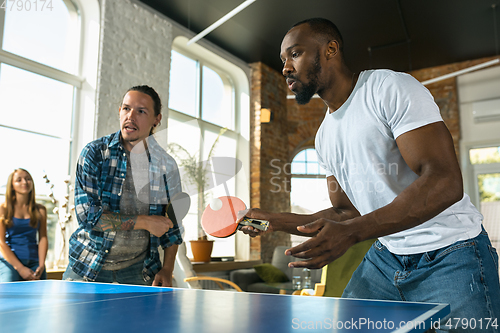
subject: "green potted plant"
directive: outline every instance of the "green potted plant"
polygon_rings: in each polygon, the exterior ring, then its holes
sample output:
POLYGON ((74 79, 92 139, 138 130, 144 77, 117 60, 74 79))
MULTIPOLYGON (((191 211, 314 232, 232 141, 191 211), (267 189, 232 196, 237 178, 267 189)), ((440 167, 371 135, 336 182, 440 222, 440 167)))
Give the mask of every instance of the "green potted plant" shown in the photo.
POLYGON ((175 158, 180 169, 183 170, 182 176, 184 181, 190 185, 194 185, 198 194, 197 209, 197 225, 198 239, 190 241, 193 254, 194 260, 205 262, 210 261, 213 244, 213 240, 208 240, 207 236, 202 227, 201 222, 201 217, 204 210, 209 199, 210 193, 206 191, 209 185, 208 173, 210 172, 210 161, 215 152, 215 148, 220 138, 228 129, 223 127, 219 132, 217 137, 213 144, 205 161, 200 161, 198 152, 192 154, 178 143, 171 143, 167 145, 167 152, 175 158))

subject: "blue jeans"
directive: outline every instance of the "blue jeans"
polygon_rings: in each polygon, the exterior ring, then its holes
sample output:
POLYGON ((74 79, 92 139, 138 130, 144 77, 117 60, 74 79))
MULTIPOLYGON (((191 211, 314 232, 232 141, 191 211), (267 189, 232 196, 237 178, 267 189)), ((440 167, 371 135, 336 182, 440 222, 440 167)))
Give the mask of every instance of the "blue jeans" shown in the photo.
MULTIPOLYGON (((153 281, 145 281, 142 272, 144 264, 143 261, 137 263, 123 269, 114 271, 106 270, 101 270, 98 275, 95 281, 92 282, 109 283, 129 284, 134 285, 151 285, 153 281)), ((90 281, 85 278, 78 275, 68 266, 62 278, 63 280, 74 281, 90 281)))
MULTIPOLYGON (((457 242, 447 247, 433 251, 410 255, 397 255, 393 254, 377 240, 370 249, 360 265, 353 275, 342 296, 346 298, 380 299, 387 300, 440 303, 450 304, 451 312, 446 318, 442 319, 437 331, 464 332, 497 332, 500 325, 500 290, 498 268, 498 254, 491 244, 485 229, 473 239, 457 242), (497 328, 490 325, 486 330, 486 322, 496 319, 497 328), (477 327, 474 331, 470 328, 473 324, 477 327)), ((433 318, 434 323, 438 318, 433 318)))
MULTIPOLYGON (((0 282, 6 282, 25 281, 19 274, 14 267, 3 258, 0 258, 0 282)), ((39 260, 19 259, 22 264, 35 272, 39 265, 39 260)), ((40 280, 46 280, 46 271, 45 269, 41 276, 40 280)))

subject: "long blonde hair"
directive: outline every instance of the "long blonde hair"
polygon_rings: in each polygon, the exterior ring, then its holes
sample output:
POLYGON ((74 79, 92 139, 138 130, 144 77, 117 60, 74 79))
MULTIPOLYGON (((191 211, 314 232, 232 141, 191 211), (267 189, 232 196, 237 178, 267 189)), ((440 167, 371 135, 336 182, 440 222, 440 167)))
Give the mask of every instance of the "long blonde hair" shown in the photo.
MULTIPOLYGON (((33 179, 31 175, 27 170, 21 168, 17 168, 11 173, 8 178, 4 207, 6 208, 6 216, 0 216, 0 223, 4 223, 8 229, 14 225, 12 219, 15 212, 15 207, 14 209, 16 198, 15 191, 13 187, 14 174, 19 171, 24 171, 33 179)), ((39 206, 35 200, 35 187, 33 181, 33 188, 29 194, 28 203, 28 210, 30 217, 30 227, 37 228, 41 216, 39 212, 39 206)))

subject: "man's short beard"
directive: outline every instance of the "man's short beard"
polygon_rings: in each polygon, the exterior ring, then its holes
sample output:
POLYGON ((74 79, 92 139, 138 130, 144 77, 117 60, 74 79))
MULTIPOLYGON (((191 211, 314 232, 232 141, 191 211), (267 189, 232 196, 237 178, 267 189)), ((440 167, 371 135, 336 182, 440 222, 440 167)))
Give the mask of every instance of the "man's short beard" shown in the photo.
POLYGON ((319 86, 318 75, 321 71, 320 58, 319 50, 312 67, 309 71, 307 75, 307 79, 310 80, 308 84, 303 86, 301 90, 296 93, 296 100, 299 105, 303 105, 309 103, 309 102, 317 91, 319 86))
POLYGON ((317 90, 317 85, 316 83, 311 81, 308 85, 305 85, 301 91, 296 94, 296 100, 299 105, 304 105, 310 102, 310 101, 316 92, 317 90))

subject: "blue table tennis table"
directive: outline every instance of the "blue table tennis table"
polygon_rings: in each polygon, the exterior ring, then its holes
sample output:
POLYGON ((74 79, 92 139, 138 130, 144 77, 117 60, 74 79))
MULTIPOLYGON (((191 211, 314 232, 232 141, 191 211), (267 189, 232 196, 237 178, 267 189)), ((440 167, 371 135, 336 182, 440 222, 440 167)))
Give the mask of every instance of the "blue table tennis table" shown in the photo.
POLYGON ((97 333, 104 332, 119 333, 180 332, 184 333, 197 332, 272 333, 308 331, 313 332, 371 332, 426 332, 432 325, 451 311, 448 304, 438 304, 348 299, 321 297, 261 294, 251 293, 138 286, 50 280, 41 281, 0 283, 0 332, 5 333, 46 333, 97 333))

